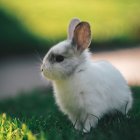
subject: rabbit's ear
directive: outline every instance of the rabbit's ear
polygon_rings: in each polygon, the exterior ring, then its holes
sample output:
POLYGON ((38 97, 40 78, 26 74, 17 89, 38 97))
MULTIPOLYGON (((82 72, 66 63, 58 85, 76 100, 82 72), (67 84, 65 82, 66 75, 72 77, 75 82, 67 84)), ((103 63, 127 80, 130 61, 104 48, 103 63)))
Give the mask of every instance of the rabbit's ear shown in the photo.
POLYGON ((75 18, 71 20, 69 24, 68 31, 68 35, 67 36, 69 37, 66 37, 70 40, 74 39, 73 38, 73 35, 75 27, 80 23, 80 20, 77 18, 75 18))
POLYGON ((75 28, 73 35, 74 33, 73 37, 73 41, 72 39, 74 45, 76 45, 77 49, 77 50, 82 51, 89 47, 89 46, 91 42, 91 31, 90 26, 88 22, 80 22, 75 28))

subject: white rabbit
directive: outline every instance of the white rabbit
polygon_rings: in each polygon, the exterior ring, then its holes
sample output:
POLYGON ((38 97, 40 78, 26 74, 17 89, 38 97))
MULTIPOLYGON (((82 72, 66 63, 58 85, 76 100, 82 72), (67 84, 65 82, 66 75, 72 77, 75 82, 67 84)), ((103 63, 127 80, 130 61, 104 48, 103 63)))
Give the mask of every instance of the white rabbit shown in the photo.
POLYGON ((68 31, 68 36, 67 40, 63 41, 52 47, 43 59, 43 63, 41 67, 43 75, 47 78, 51 80, 53 85, 55 96, 56 102, 62 112, 67 115, 74 125, 76 129, 81 130, 84 132, 89 132, 91 127, 95 127, 101 117, 105 114, 117 110, 125 114, 126 114, 131 107, 133 101, 131 92, 126 82, 120 72, 113 66, 109 62, 103 61, 99 61, 95 62, 91 59, 91 55, 88 50, 88 48, 91 42, 91 33, 90 26, 88 22, 82 22, 78 19, 72 19, 69 26, 68 31))

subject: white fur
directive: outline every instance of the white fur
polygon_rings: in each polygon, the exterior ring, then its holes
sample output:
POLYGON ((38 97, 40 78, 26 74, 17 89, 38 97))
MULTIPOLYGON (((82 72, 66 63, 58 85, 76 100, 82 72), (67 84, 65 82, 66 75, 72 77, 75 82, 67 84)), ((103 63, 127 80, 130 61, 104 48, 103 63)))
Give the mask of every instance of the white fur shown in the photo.
POLYGON ((80 55, 76 53, 74 49, 70 49, 68 48, 72 48, 69 40, 63 41, 65 42, 60 43, 52 48, 49 52, 44 59, 42 69, 43 67, 43 72, 45 77, 51 79, 53 84, 56 102, 62 112, 66 114, 75 126, 76 129, 81 130, 81 129, 85 132, 89 132, 91 127, 95 127, 99 119, 105 114, 117 110, 125 114, 126 114, 132 105, 132 99, 131 92, 126 82, 120 72, 113 66, 107 61, 103 61, 93 62, 88 51, 89 50, 84 50, 80 55), (54 64, 53 66, 48 62, 47 57, 50 52, 56 52, 60 54, 64 54, 67 49, 69 49, 67 52, 69 56, 65 63, 59 64, 54 64))
POLYGON ((70 77, 64 80, 54 81, 53 82, 54 89, 55 93, 55 98, 58 105, 63 112, 68 115, 70 120, 74 123, 76 122, 76 126, 77 130, 82 128, 81 123, 85 123, 84 130, 89 131, 90 129, 90 125, 94 128, 98 120, 95 116, 99 117, 100 118, 105 114, 112 111, 117 110, 123 113, 124 114, 128 112, 132 105, 132 99, 130 90, 126 82, 121 75, 119 71, 114 68, 110 63, 103 61, 93 63, 90 59, 78 67, 74 74, 70 77), (82 70, 84 71, 79 72, 77 71, 82 70), (126 109, 124 108, 127 107, 126 109))

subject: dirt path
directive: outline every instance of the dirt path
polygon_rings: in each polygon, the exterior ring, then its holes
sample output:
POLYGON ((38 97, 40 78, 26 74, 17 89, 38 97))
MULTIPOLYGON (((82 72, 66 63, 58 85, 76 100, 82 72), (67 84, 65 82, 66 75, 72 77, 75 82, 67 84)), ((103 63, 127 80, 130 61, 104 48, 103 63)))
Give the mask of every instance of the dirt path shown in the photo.
POLYGON ((29 56, 25 56, 8 58, 0 62, 0 98, 2 98, 10 96, 15 96, 17 93, 25 91, 29 91, 33 89, 34 88, 46 87, 48 86, 48 82, 44 80, 41 76, 40 71, 40 65, 41 63, 35 55, 31 55, 29 56))

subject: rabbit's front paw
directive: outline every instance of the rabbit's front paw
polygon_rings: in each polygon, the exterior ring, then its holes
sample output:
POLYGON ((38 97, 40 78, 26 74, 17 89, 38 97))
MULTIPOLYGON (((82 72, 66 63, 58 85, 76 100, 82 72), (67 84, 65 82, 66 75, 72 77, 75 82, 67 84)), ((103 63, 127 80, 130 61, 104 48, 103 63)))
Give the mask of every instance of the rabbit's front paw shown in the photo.
POLYGON ((90 132, 91 127, 94 128, 98 122, 98 120, 99 118, 93 115, 89 115, 89 113, 84 119, 83 121, 77 120, 74 125, 75 129, 83 132, 86 133, 90 132))
POLYGON ((88 115, 86 119, 85 120, 83 130, 84 133, 86 133, 90 132, 91 127, 94 128, 98 122, 98 117, 97 117, 93 115, 88 115))
POLYGON ((81 121, 77 119, 73 124, 75 129, 79 131, 83 130, 82 129, 82 125, 81 121))

